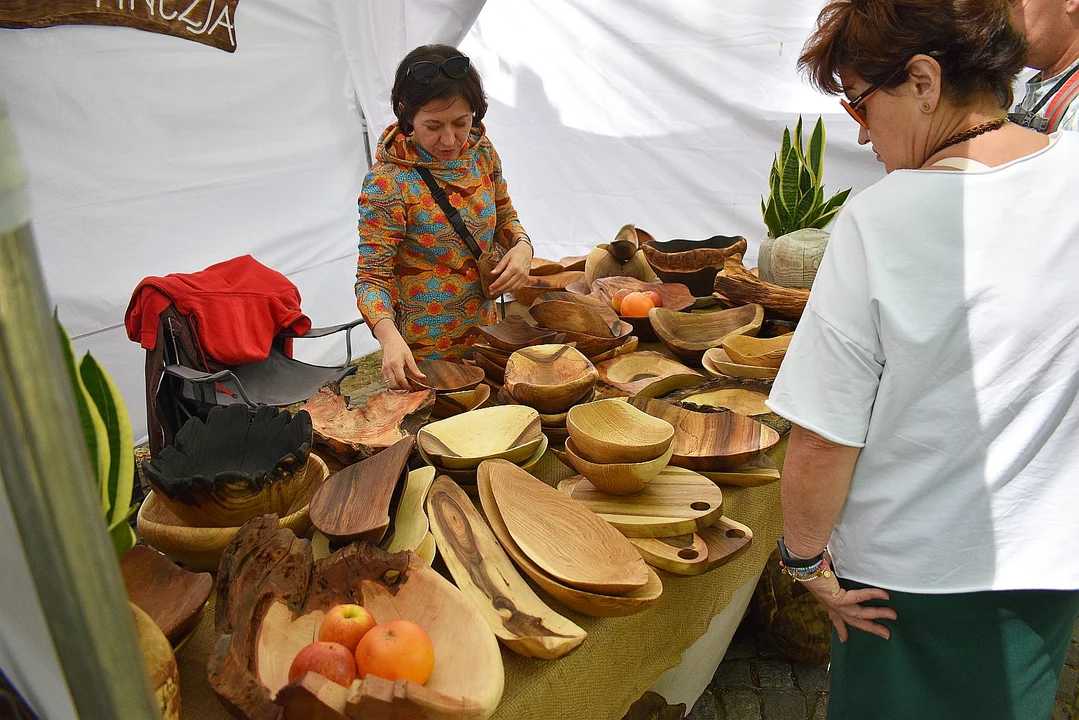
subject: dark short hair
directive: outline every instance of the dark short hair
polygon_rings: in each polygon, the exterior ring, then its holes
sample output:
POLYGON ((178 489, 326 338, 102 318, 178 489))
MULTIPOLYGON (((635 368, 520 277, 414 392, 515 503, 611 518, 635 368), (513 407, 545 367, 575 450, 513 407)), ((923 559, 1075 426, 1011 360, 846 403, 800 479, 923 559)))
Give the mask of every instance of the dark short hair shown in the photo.
POLYGON ((429 102, 440 100, 451 101, 459 96, 467 102, 472 112, 475 124, 480 122, 485 115, 488 106, 481 79, 475 67, 471 65, 466 76, 458 79, 449 77, 443 72, 439 72, 433 81, 425 84, 415 80, 408 71, 413 64, 420 62, 442 63, 447 59, 464 55, 457 48, 447 45, 433 44, 418 47, 408 53, 398 66, 391 94, 391 103, 401 131, 407 134, 413 131, 412 123, 417 112, 429 102))
POLYGON ((981 96, 995 96, 1002 108, 1011 107, 1013 100, 1013 81, 1024 66, 1026 43, 1021 33, 1012 26, 1008 0, 832 0, 820 11, 815 29, 807 41, 798 62, 799 67, 815 87, 829 94, 840 94, 843 90, 839 72, 853 73, 870 84, 883 83, 889 87, 899 86, 907 80, 906 63, 913 55, 924 54, 934 57, 942 67, 942 91, 954 102, 961 105, 981 96))

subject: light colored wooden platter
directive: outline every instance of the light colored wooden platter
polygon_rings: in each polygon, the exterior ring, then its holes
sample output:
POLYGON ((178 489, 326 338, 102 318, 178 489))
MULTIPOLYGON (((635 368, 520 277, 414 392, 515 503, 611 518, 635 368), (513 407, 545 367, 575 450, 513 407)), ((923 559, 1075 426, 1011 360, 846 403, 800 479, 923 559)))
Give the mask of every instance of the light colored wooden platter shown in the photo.
POLYGON ((637 548, 641 555, 649 564, 672 573, 690 576, 702 574, 708 569, 708 546, 697 533, 660 538, 630 538, 630 542, 637 548))
POLYGON ((425 501, 436 474, 434 467, 426 466, 408 472, 405 477, 403 490, 399 499, 393 525, 393 533, 386 545, 387 552, 397 552, 408 550, 417 551, 429 532, 429 520, 424 511, 425 501))
POLYGON ((484 459, 501 458, 520 463, 531 456, 542 440, 541 423, 536 410, 525 405, 505 405, 478 409, 429 424, 418 432, 417 441, 427 455, 436 465, 451 469, 466 470, 476 468, 484 459))
POLYGON ((582 457, 575 447, 572 439, 566 439, 564 452, 556 455, 566 464, 579 472, 601 491, 613 495, 629 495, 639 491, 659 474, 668 464, 673 452, 673 443, 664 454, 652 460, 638 463, 593 463, 582 457))
POLYGON ((431 416, 439 420, 478 408, 489 400, 491 393, 491 387, 485 383, 481 383, 469 390, 437 394, 431 416))
POLYGON ((719 518, 715 524, 698 532, 708 549, 708 558, 706 571, 710 571, 733 560, 745 552, 751 544, 753 537, 753 531, 747 526, 724 516, 719 518))
POLYGON ((140 545, 132 548, 120 559, 120 567, 129 601, 144 611, 166 636, 174 647, 194 629, 213 588, 213 579, 208 572, 195 573, 181 568, 160 552, 150 547, 140 545))
POLYGON ((621 330, 622 324, 617 315, 611 307, 597 300, 563 291, 556 293, 547 293, 538 297, 529 308, 529 313, 539 325, 553 331, 580 333, 605 338, 614 338, 621 330))
POLYGON ((434 359, 417 361, 417 367, 425 377, 421 378, 406 372, 408 381, 414 390, 431 389, 443 393, 467 390, 475 387, 483 381, 484 375, 480 368, 448 361, 434 359))
POLYGON ((543 414, 563 413, 590 393, 598 379, 598 372, 588 358, 572 347, 562 344, 545 344, 522 349, 512 354, 507 363, 505 372, 504 391, 518 403, 530 406, 543 414))
POLYGON ((769 450, 779 442, 780 436, 775 430, 749 417, 728 411, 702 413, 693 411, 658 399, 635 397, 628 401, 646 413, 665 420, 675 428, 672 465, 698 470, 718 471, 735 469, 745 464, 760 454, 769 450))
POLYGON ((774 368, 746 365, 733 362, 722 347, 708 349, 702 358, 702 365, 707 372, 714 377, 737 377, 751 379, 761 379, 770 380, 775 378, 778 374, 778 370, 774 368))
POLYGON ((745 487, 756 487, 769 484, 780 479, 780 473, 772 459, 766 453, 762 453, 744 465, 734 469, 725 471, 697 471, 718 484, 745 487))
POLYGON ((777 337, 769 338, 727 337, 722 345, 729 358, 737 364, 758 366, 779 369, 794 334, 788 333, 777 337))
POLYGON ((720 346, 727 337, 734 335, 755 335, 759 330, 764 319, 764 308, 760 305, 746 305, 722 310, 690 313, 676 312, 663 308, 653 308, 648 312, 652 326, 660 340, 680 359, 698 367, 704 354, 710 348, 720 346))
POLYGON ((315 439, 320 446, 329 448, 335 456, 348 463, 369 457, 416 433, 428 420, 435 403, 435 392, 427 389, 419 392, 399 393, 388 390, 371 395, 360 408, 350 409, 342 395, 328 388, 323 388, 302 406, 311 415, 315 439))
POLYGON ((661 353, 650 351, 636 351, 600 363, 596 368, 601 381, 630 395, 643 394, 648 397, 654 397, 679 388, 690 387, 705 381, 705 377, 695 370, 661 353))
POLYGON ((783 319, 799 320, 809 299, 809 289, 787 288, 762 281, 754 275, 744 266, 741 255, 735 254, 725 260, 722 268, 716 276, 713 285, 714 292, 731 302, 738 305, 756 303, 762 305, 773 314, 783 319))
POLYGON ((479 467, 478 476, 486 479, 498 504, 499 512, 518 547, 526 554, 547 574, 561 583, 594 593, 623 595, 643 587, 648 581, 647 570, 643 561, 626 539, 593 513, 521 469, 505 461, 487 461, 479 467))
POLYGON ((684 468, 669 466, 637 493, 625 496, 616 496, 603 493, 582 476, 574 476, 559 482, 558 491, 580 503, 606 521, 627 537, 663 537, 696 532, 714 523, 722 515, 722 492, 711 480, 684 468))
POLYGON ((489 326, 478 326, 478 331, 492 347, 510 352, 534 344, 557 342, 555 332, 533 326, 522 316, 512 315, 501 321, 489 326))
MULTIPOLYGON (((475 487, 478 467, 464 470, 447 468, 436 463, 423 451, 422 447, 417 446, 418 455, 422 461, 435 469, 437 475, 446 475, 465 488, 470 490, 475 487)), ((532 455, 520 463, 515 463, 524 470, 531 472, 532 468, 537 464, 549 447, 550 441, 547 434, 549 430, 544 427, 541 442, 532 455)))
POLYGON ((331 540, 341 543, 365 540, 375 543, 379 542, 388 530, 390 522, 389 511, 391 500, 415 445, 415 438, 410 436, 378 454, 347 467, 329 477, 312 497, 310 513, 312 524, 331 540))
POLYGON ((511 650, 527 657, 556 660, 581 644, 587 636, 586 632, 574 623, 551 610, 519 575, 499 543, 464 491, 448 478, 442 477, 436 481, 429 494, 427 504, 434 536, 442 551, 442 556, 456 583, 465 595, 480 611, 497 638, 511 650))
POLYGON ((570 609, 586 615, 597 617, 618 617, 630 615, 645 609, 659 599, 663 588, 661 579, 650 566, 646 566, 648 581, 642 588, 624 595, 606 595, 589 592, 563 584, 548 575, 518 547, 500 513, 487 476, 481 475, 478 479, 478 494, 490 527, 499 542, 518 567, 555 600, 570 609))
POLYGON ((606 399, 572 407, 567 416, 567 429, 582 457, 594 463, 634 463, 652 460, 666 452, 674 436, 674 428, 664 420, 657 422, 657 418, 619 399, 606 399))
POLYGON ((771 412, 764 403, 768 399, 768 394, 753 390, 734 387, 707 391, 682 397, 680 401, 693 403, 697 405, 728 409, 737 413, 748 416, 767 414, 771 412))

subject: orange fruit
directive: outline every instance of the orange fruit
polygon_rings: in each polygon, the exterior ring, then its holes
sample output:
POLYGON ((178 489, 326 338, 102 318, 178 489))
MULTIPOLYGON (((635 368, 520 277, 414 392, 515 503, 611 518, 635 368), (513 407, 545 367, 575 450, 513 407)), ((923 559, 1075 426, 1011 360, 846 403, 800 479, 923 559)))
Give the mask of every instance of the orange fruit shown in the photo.
POLYGON ((652 299, 646 294, 642 292, 632 292, 625 297, 622 301, 620 314, 627 317, 643 318, 648 316, 648 311, 656 306, 652 299))
POLYGON ((435 661, 433 644, 425 630, 416 623, 402 619, 392 619, 379 624, 364 635, 357 646, 355 655, 358 677, 362 678, 370 674, 389 680, 405 679, 421 684, 426 683, 432 673, 435 661))
POLYGON ((616 292, 611 301, 611 305, 616 313, 620 313, 621 304, 624 298, 632 292, 634 292, 628 289, 621 289, 616 292))
POLYGON ((662 298, 658 292, 653 290, 642 291, 650 298, 651 298, 655 307, 663 307, 662 298))

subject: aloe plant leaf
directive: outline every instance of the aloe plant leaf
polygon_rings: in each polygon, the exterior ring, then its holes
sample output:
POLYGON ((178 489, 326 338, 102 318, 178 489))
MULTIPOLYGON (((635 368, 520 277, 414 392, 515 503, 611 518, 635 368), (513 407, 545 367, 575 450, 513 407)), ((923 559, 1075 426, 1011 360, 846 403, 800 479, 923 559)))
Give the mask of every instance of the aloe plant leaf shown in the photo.
POLYGON ((821 209, 819 214, 808 227, 812 227, 822 229, 829 224, 842 207, 850 193, 852 189, 847 189, 835 194, 821 209))
POLYGON ((777 211, 774 199, 770 199, 764 212, 764 221, 769 230, 770 234, 774 237, 779 237, 782 233, 782 224, 777 211))
MULTIPOLYGON (((109 528, 109 535, 117 558, 121 558, 136 544, 137 539, 132 528, 125 518, 124 522, 115 525, 109 528)), ((138 506, 132 506, 133 509, 138 506)))
POLYGON ((798 188, 800 172, 800 168, 793 147, 788 150, 784 163, 780 186, 780 193, 777 210, 785 232, 789 232, 794 211, 797 205, 799 198, 798 188))
POLYGON ((785 159, 792 146, 791 139, 791 134, 789 128, 784 128, 783 137, 779 157, 785 159))
POLYGON ((107 443, 107 431, 96 405, 83 383, 77 368, 73 346, 68 335, 59 320, 58 315, 54 313, 54 319, 57 329, 62 353, 68 372, 79 416, 91 463, 91 467, 94 471, 103 510, 107 515, 111 506, 109 499, 107 483, 102 481, 108 476, 109 453, 107 443))
POLYGON ((816 184, 819 185, 823 182, 823 162, 826 143, 826 133, 822 118, 819 117, 809 138, 809 144, 806 151, 807 163, 813 175, 816 184))
POLYGON ((104 423, 108 440, 109 462, 107 485, 110 510, 106 519, 115 521, 124 512, 132 494, 134 479, 133 435, 129 416, 119 390, 105 371, 91 355, 87 354, 82 360, 79 367, 80 376, 104 423))

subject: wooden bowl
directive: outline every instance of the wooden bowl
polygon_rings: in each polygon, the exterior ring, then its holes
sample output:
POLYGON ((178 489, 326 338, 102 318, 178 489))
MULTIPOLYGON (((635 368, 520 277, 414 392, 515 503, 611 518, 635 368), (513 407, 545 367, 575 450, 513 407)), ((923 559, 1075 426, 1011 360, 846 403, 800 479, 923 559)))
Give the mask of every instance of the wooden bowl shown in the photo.
POLYGON ((483 355, 494 364, 504 369, 505 366, 510 356, 515 351, 503 350, 487 344, 481 343, 475 343, 472 348, 474 356, 483 355))
POLYGON ((522 462, 532 455, 542 441, 541 424, 536 409, 523 405, 505 405, 474 410, 429 424, 420 430, 417 437, 418 443, 436 465, 451 469, 465 470, 477 467, 484 459, 501 458, 513 462, 522 462))
POLYGON ((426 376, 423 380, 408 373, 407 380, 414 390, 431 389, 441 393, 469 390, 481 383, 484 378, 484 374, 481 368, 443 360, 422 360, 417 362, 417 367, 426 376))
POLYGON ((529 307, 529 314, 542 326, 554 331, 579 333, 606 338, 614 338, 620 331, 622 325, 613 309, 609 305, 582 295, 561 292, 541 294, 529 307))
MULTIPOLYGON (((469 486, 475 486, 477 468, 462 470, 443 467, 432 460, 422 449, 418 447, 418 453, 422 461, 434 468, 439 475, 446 475, 459 484, 469 486)), ((532 455, 517 465, 523 469, 530 472, 548 450, 550 442, 548 435, 549 430, 544 428, 540 444, 532 454, 532 455)))
POLYGON ((563 289, 568 285, 585 277, 585 273, 581 271, 568 271, 539 277, 530 276, 524 286, 513 292, 514 299, 526 305, 531 305, 538 296, 546 292, 563 289))
POLYGON ((339 393, 328 387, 324 387, 307 401, 303 408, 311 414, 316 441, 320 449, 341 460, 344 465, 351 464, 376 454, 418 431, 419 427, 428 422, 436 400, 436 393, 428 388, 418 392, 401 393, 388 390, 375 393, 366 399, 362 407, 350 409, 345 398, 339 393))
POLYGON ((799 320, 808 300, 810 291, 802 288, 787 288, 762 281, 743 266, 742 256, 737 254, 725 259, 722 269, 715 277, 713 286, 714 292, 736 305, 756 303, 764 306, 771 316, 787 320, 799 320))
POLYGON ((571 409, 567 417, 567 430, 581 456, 594 463, 638 463, 656 459, 666 453, 673 441, 675 430, 667 421, 656 422, 657 418, 620 399, 607 399, 576 406, 571 409))
POLYGON ((210 685, 232 715, 242 718, 318 718, 322 720, 414 718, 485 718, 494 713, 504 688, 504 671, 498 643, 482 615, 460 591, 412 552, 388 553, 368 543, 353 543, 315 562, 310 544, 282 531, 275 518, 262 517, 244 526, 228 549, 218 576, 217 636, 208 665, 210 685), (400 617, 419 624, 429 635, 435 650, 435 669, 425 686, 409 681, 390 681, 370 675, 346 688, 312 672, 289 683, 286 675, 296 653, 315 638, 327 610, 341 603, 361 603, 378 622, 400 617))
POLYGON ((780 366, 793 337, 793 332, 776 337, 770 338, 740 337, 729 337, 725 339, 722 346, 730 359, 737 364, 748 365, 778 369, 780 366))
POLYGON ((770 380, 775 378, 778 373, 778 369, 751 365, 745 365, 733 362, 723 348, 712 348, 707 351, 702 358, 702 365, 707 372, 714 377, 722 377, 726 376, 753 379, 763 379, 770 380))
POLYGON ((673 453, 673 442, 664 454, 655 459, 636 463, 594 463, 586 459, 577 450, 571 437, 565 443, 565 454, 571 466, 584 476, 596 487, 606 493, 613 495, 628 495, 638 492, 667 466, 673 453))
POLYGON ((652 291, 659 293, 664 308, 674 311, 680 311, 692 307, 696 301, 695 297, 684 284, 660 282, 647 283, 632 277, 616 276, 596 279, 590 287, 578 284, 567 287, 567 292, 578 293, 583 289, 586 295, 602 302, 609 306, 616 294, 623 289, 637 292, 652 291))
POLYGON ((209 573, 204 572, 194 573, 181 568, 156 549, 140 545, 132 548, 120 559, 120 566, 129 601, 144 611, 155 623, 175 647, 194 630, 213 587, 213 580, 209 573))
POLYGON ((528 323, 522 316, 515 315, 489 326, 479 326, 477 329, 490 345, 499 349, 511 352, 530 345, 544 343, 561 342, 555 339, 557 333, 543 328, 538 328, 528 323))
POLYGON ((637 351, 639 344, 639 338, 635 335, 631 335, 626 338, 625 342, 608 351, 593 354, 588 356, 590 361, 596 364, 637 351))
POLYGON ((500 385, 504 383, 504 375, 505 371, 504 366, 497 361, 484 354, 476 353, 474 357, 474 361, 478 367, 483 370, 487 379, 496 382, 500 385))
POLYGON ((478 408, 490 399, 491 389, 489 385, 481 383, 472 389, 446 393, 440 393, 436 395, 432 416, 438 419, 442 419, 478 408))
POLYGON ((598 379, 598 374, 592 363, 576 349, 562 344, 548 344, 525 348, 512 354, 506 366, 504 386, 505 392, 521 404, 533 407, 541 413, 548 414, 564 412, 590 392, 598 379))
POLYGON ((648 397, 654 397, 676 389, 693 386, 705 382, 705 377, 700 373, 660 353, 652 351, 639 351, 620 356, 596 365, 601 381, 630 395, 646 393, 648 397))
POLYGON ((577 350, 591 359, 596 356, 612 351, 628 342, 633 335, 633 328, 629 323, 620 323, 620 329, 615 337, 602 337, 574 332, 564 332, 562 343, 567 344, 573 344, 577 350))
MULTIPOLYGON (((566 420, 568 413, 568 409, 561 412, 555 413, 539 413, 541 424, 544 428, 551 426, 565 428, 566 420)), ((504 405, 519 405, 524 404, 514 397, 503 387, 498 391, 497 398, 500 403, 504 405)), ((596 392, 593 386, 578 402, 578 404, 590 402, 595 398, 596 392)))
POLYGON ((704 353, 710 348, 720 346, 725 339, 732 335, 752 335, 758 332, 764 317, 764 308, 759 305, 748 305, 729 309, 708 312, 692 313, 673 312, 662 308, 654 308, 649 311, 649 317, 657 334, 664 344, 678 357, 684 361, 696 366, 700 365, 704 353))
MULTIPOLYGON (((239 527, 200 527, 187 525, 159 500, 156 491, 151 491, 144 500, 138 512, 137 519, 139 534, 147 544, 192 570, 203 570, 216 572, 223 551, 239 530, 239 527)), ((325 462, 312 452, 306 472, 315 479, 305 483, 305 495, 298 497, 280 520, 281 526, 303 535, 310 528, 309 505, 311 497, 329 474, 325 462)))
POLYGON ((748 244, 744 237, 716 235, 707 239, 698 241, 681 239, 662 242, 653 241, 644 243, 641 249, 655 273, 665 283, 683 283, 696 297, 712 295, 714 282, 718 269, 722 267, 726 258, 734 254, 744 254, 748 244))
POLYGON ((283 514, 299 496, 309 497, 305 483, 313 477, 303 471, 308 461, 312 438, 312 417, 302 410, 294 416, 279 408, 264 406, 252 413, 245 404, 212 407, 205 422, 196 417, 189 419, 178 432, 172 445, 166 446, 157 457, 143 462, 142 468, 147 481, 158 494, 158 500, 187 525, 203 527, 238 527, 252 517, 269 513, 283 514))
POLYGON ((594 247, 586 258, 583 278, 578 278, 583 280, 590 285, 599 278, 614 276, 625 276, 634 277, 645 282, 654 282, 659 279, 650 266, 643 252, 639 250, 626 261, 621 261, 612 254, 608 243, 603 243, 594 247))
POLYGON ((671 464, 692 470, 713 471, 730 470, 745 464, 761 453, 771 449, 779 442, 780 436, 776 431, 748 417, 729 411, 705 413, 697 412, 657 399, 637 397, 628 402, 650 415, 666 421, 676 429, 673 442, 674 448, 671 464))

